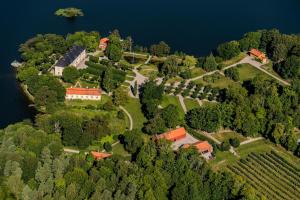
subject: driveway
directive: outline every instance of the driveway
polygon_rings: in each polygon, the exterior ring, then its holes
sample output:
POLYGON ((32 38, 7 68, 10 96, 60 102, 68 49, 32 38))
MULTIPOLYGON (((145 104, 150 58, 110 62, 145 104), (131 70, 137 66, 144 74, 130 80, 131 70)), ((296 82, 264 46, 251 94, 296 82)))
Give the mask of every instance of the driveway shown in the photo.
POLYGON ((172 149, 174 150, 178 150, 182 145, 187 144, 192 144, 197 142, 200 140, 198 140, 192 136, 190 134, 186 133, 186 137, 177 141, 173 142, 172 145, 172 149))

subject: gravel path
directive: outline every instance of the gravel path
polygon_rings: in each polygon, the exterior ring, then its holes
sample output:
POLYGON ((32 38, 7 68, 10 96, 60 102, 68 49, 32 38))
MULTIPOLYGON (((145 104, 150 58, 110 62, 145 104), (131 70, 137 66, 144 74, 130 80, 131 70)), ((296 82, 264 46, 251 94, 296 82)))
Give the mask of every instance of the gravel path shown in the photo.
POLYGON ((132 117, 128 111, 122 106, 119 106, 120 109, 123 110, 128 117, 130 122, 130 125, 129 130, 132 130, 133 128, 133 121, 132 117))

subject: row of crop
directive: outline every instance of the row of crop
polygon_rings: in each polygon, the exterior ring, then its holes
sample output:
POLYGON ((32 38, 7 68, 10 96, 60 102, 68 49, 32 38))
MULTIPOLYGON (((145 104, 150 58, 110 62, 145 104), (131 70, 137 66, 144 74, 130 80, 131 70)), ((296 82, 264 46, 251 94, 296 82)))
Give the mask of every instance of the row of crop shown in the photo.
POLYGON ((263 162, 267 165, 274 169, 274 170, 282 176, 286 177, 287 179, 288 180, 294 184, 298 187, 300 183, 297 179, 297 177, 295 177, 293 173, 291 173, 285 168, 276 162, 275 162, 267 156, 262 154, 250 154, 254 156, 263 162))
POLYGON ((249 158, 253 159, 257 164, 266 170, 268 170, 267 173, 270 173, 282 182, 283 182, 287 185, 293 189, 298 191, 299 193, 300 191, 298 190, 300 190, 298 186, 295 186, 299 183, 297 183, 292 180, 290 180, 290 177, 285 174, 282 174, 278 173, 276 169, 269 165, 261 159, 257 158, 254 154, 255 153, 251 153, 250 155, 249 153, 249 158))
POLYGON ((267 154, 271 157, 278 162, 282 163, 284 165, 299 176, 300 176, 300 168, 299 168, 288 161, 282 157, 277 153, 275 151, 271 151, 271 153, 267 154))
POLYGON ((296 181, 300 183, 300 177, 296 176, 295 174, 291 172, 283 166, 275 161, 271 158, 268 156, 264 154, 260 154, 262 155, 260 156, 264 158, 271 163, 276 167, 280 169, 296 181))
POLYGON ((263 174, 258 172, 257 170, 255 171, 251 168, 247 167, 243 162, 239 162, 238 165, 240 167, 246 171, 246 173, 248 173, 253 176, 260 182, 264 185, 267 186, 273 195, 273 196, 276 195, 282 199, 286 199, 284 195, 280 192, 279 193, 278 187, 274 186, 271 182, 266 180, 266 177, 263 176, 263 174))
POLYGON ((240 161, 240 165, 242 165, 249 170, 251 170, 256 174, 260 176, 263 180, 267 181, 270 187, 274 188, 274 190, 278 192, 280 191, 280 194, 284 194, 290 198, 288 199, 297 199, 293 193, 292 188, 288 187, 280 181, 276 181, 276 176, 274 176, 270 173, 262 168, 257 163, 253 162, 252 161, 251 159, 247 158, 246 160, 242 160, 240 161))
POLYGON ((277 196, 264 184, 262 184, 262 182, 254 176, 249 173, 244 169, 237 165, 233 166, 229 166, 229 169, 238 175, 243 177, 247 179, 247 182, 250 182, 253 187, 258 191, 262 193, 266 196, 270 198, 275 200, 278 199, 282 199, 277 196))

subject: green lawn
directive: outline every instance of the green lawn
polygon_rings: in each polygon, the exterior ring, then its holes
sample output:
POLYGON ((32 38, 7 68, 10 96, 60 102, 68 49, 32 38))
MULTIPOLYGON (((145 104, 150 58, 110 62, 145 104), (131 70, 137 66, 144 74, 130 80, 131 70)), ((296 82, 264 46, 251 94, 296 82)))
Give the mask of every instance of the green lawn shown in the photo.
POLYGON ((260 76, 267 79, 268 79, 272 78, 261 71, 252 66, 253 65, 247 64, 242 64, 241 66, 236 69, 238 69, 240 81, 250 80, 258 76, 260 76))
POLYGON ((193 78, 197 77, 206 73, 204 69, 203 71, 203 69, 198 67, 193 67, 195 68, 191 69, 191 78, 193 78))
POLYGON ((116 144, 114 147, 113 145, 112 151, 114 155, 119 155, 124 157, 128 157, 131 155, 123 148, 125 147, 121 144, 120 143, 116 144))
POLYGON ((180 117, 183 119, 185 114, 183 110, 181 105, 177 96, 170 96, 164 95, 163 98, 161 105, 164 108, 171 104, 175 105, 175 107, 176 105, 180 113, 180 117))
POLYGON ((133 119, 133 128, 136 129, 141 129, 146 121, 146 119, 143 114, 141 109, 141 105, 139 101, 139 99, 129 98, 129 101, 124 107, 131 115, 133 119))
POLYGON ((197 100, 193 99, 184 99, 184 102, 187 108, 187 110, 192 110, 192 109, 200 107, 199 102, 198 104, 197 100))
POLYGON ((176 77, 178 76, 168 79, 166 83, 167 83, 171 84, 177 82, 181 82, 183 79, 180 77, 176 77))
POLYGON ((211 85, 212 87, 227 88, 231 85, 239 84, 232 80, 220 74, 215 73, 215 74, 208 76, 202 78, 194 81, 197 84, 207 85, 211 85))
POLYGON ((229 60, 224 61, 221 63, 225 65, 223 66, 229 66, 236 63, 240 61, 248 55, 244 52, 241 52, 239 55, 229 60))
POLYGON ((240 134, 235 132, 225 132, 223 133, 219 133, 213 134, 213 137, 222 142, 226 140, 229 140, 231 138, 237 138, 241 141, 239 142, 242 142, 248 139, 244 137, 240 134))
POLYGON ((147 64, 149 65, 144 65, 140 67, 139 68, 139 73, 140 73, 145 76, 148 77, 157 77, 158 71, 158 69, 156 65, 152 64, 147 64))

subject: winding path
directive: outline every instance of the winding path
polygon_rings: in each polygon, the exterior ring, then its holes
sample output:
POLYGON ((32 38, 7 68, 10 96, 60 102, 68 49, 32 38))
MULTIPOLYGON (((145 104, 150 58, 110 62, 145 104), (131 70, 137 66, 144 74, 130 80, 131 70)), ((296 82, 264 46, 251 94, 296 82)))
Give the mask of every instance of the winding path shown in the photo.
POLYGON ((186 112, 187 114, 187 109, 185 103, 184 104, 184 99, 182 95, 178 95, 179 100, 182 108, 185 114, 186 112))
POLYGON ((125 113, 128 117, 130 122, 130 125, 129 130, 133 130, 133 121, 132 117, 128 111, 122 106, 119 106, 120 109, 125 112, 125 113))

